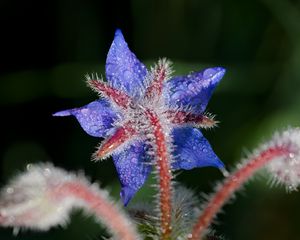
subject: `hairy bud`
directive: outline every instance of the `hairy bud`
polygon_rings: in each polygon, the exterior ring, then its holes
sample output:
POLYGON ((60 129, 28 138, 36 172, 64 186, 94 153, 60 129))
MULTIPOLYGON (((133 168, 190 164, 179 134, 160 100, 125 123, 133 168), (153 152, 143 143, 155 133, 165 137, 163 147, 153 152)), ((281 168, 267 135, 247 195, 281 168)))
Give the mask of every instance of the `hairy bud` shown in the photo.
POLYGON ((300 183, 300 128, 292 128, 294 129, 289 129, 281 133, 276 133, 271 141, 262 148, 287 148, 288 150, 287 154, 278 156, 267 164, 266 167, 273 177, 273 183, 277 183, 286 185, 288 191, 296 190, 300 183))
POLYGON ((44 164, 43 165, 33 166, 28 165, 28 170, 11 181, 9 185, 2 190, 0 200, 0 224, 3 226, 22 227, 26 227, 41 230, 46 230, 55 225, 62 225, 67 222, 70 209, 75 205, 76 201, 72 198, 59 198, 53 194, 53 190, 58 186, 67 181, 74 179, 73 175, 68 174, 63 170, 54 168, 51 164, 44 164))
POLYGON ((290 191, 296 189, 300 182, 300 128, 291 128, 280 133, 276 133, 270 141, 264 144, 254 152, 254 154, 247 159, 242 164, 238 164, 237 170, 232 173, 224 180, 223 184, 218 185, 216 191, 208 201, 204 208, 195 225, 194 225, 192 233, 189 235, 189 239, 194 240, 198 239, 204 235, 213 219, 220 209, 248 179, 252 177, 256 172, 262 168, 266 168, 273 176, 275 182, 285 184, 290 191))
POLYGON ((63 225, 68 221, 70 212, 75 207, 81 207, 95 215, 96 219, 106 224, 113 235, 119 239, 134 240, 139 239, 131 222, 120 210, 117 206, 108 199, 108 194, 104 191, 99 189, 97 185, 91 185, 84 177, 76 175, 55 167, 50 164, 40 164, 27 167, 27 171, 21 174, 11 181, 2 191, 0 195, 0 225, 12 227, 17 231, 20 227, 41 230, 47 230, 52 227, 58 225, 63 225))

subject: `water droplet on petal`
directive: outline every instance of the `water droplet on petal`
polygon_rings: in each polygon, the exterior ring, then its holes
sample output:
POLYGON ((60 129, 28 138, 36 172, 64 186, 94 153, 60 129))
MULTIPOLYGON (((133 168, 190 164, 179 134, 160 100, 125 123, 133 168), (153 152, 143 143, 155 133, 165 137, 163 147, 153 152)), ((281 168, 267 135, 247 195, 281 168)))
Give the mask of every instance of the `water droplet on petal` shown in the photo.
POLYGON ((216 70, 212 68, 210 68, 206 69, 203 73, 203 78, 210 78, 214 75, 216 74, 216 70))
POLYGON ((126 80, 130 80, 132 76, 131 72, 127 70, 125 70, 123 74, 124 74, 125 81, 126 80))
POLYGON ((89 109, 85 108, 81 109, 80 112, 84 115, 85 115, 89 114, 89 109))

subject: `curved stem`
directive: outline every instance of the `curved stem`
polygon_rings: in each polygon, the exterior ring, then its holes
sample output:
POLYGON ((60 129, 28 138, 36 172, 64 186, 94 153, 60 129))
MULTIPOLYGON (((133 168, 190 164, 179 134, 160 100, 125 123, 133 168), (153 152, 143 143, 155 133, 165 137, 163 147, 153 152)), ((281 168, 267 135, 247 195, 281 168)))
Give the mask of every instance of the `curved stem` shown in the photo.
POLYGON ((76 199, 80 199, 88 208, 100 221, 104 221, 109 228, 111 232, 115 235, 116 239, 133 240, 140 239, 137 234, 129 219, 123 215, 117 207, 106 199, 106 197, 96 191, 95 189, 88 187, 84 184, 76 182, 70 182, 66 183, 59 187, 58 191, 59 191, 66 196, 69 197, 70 195, 75 197, 76 199))
POLYGON ((189 235, 188 239, 199 240, 204 234, 207 228, 211 223, 214 217, 219 211, 225 203, 229 200, 233 193, 239 189, 241 185, 249 179, 256 171, 260 169, 275 158, 288 155, 292 151, 287 147, 282 146, 280 147, 276 147, 270 148, 261 152, 258 156, 251 159, 242 167, 228 177, 223 184, 216 192, 207 204, 202 213, 198 219, 192 230, 192 234, 189 235))
POLYGON ((158 172, 159 178, 160 203, 161 223, 161 239, 165 240, 170 239, 171 233, 171 217, 172 205, 171 201, 172 197, 171 181, 172 177, 171 175, 170 158, 167 145, 166 137, 157 115, 151 111, 147 111, 147 114, 154 129, 154 133, 155 141, 157 162, 156 167, 158 172))

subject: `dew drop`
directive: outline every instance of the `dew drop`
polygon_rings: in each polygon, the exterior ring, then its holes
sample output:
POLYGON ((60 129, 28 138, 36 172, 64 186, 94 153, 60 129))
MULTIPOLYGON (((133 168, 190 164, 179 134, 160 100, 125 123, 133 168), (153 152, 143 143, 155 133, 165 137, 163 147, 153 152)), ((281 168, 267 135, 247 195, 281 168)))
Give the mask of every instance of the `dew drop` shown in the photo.
POLYGON ((190 233, 190 234, 187 235, 187 238, 190 239, 194 236, 190 233))
POLYGON ((9 186, 6 190, 7 195, 8 194, 10 194, 14 193, 14 188, 10 187, 9 186))
POLYGON ((235 182, 238 180, 237 177, 234 176, 230 179, 235 182))
POLYGON ((26 165, 26 168, 28 171, 31 170, 32 166, 32 164, 30 163, 26 165))
POLYGON ((213 68, 209 68, 205 70, 203 74, 203 78, 209 78, 216 74, 216 70, 212 69, 213 68))
POLYGON ((192 91, 195 91, 195 88, 194 83, 193 85, 192 83, 188 85, 188 89, 192 91))
POLYGON ((44 175, 46 176, 50 176, 51 174, 51 170, 49 168, 45 168, 44 171, 44 175))
POLYGON ((237 166, 238 169, 242 168, 244 166, 240 163, 238 163, 237 166))
POLYGON ((131 72, 127 70, 125 70, 123 74, 125 75, 123 75, 126 80, 130 80, 132 76, 131 72))
POLYGON ((84 108, 79 111, 84 115, 87 115, 89 113, 89 109, 88 108, 84 108))
POLYGON ((288 191, 295 191, 296 190, 295 186, 291 185, 288 186, 288 191))
POLYGON ((13 230, 13 235, 16 236, 17 236, 20 230, 20 228, 18 227, 14 227, 13 230))
POLYGON ((60 207, 57 208, 58 213, 59 212, 63 212, 64 208, 60 206, 60 207))
POLYGON ((295 156, 295 154, 293 153, 289 153, 289 158, 294 158, 295 156))

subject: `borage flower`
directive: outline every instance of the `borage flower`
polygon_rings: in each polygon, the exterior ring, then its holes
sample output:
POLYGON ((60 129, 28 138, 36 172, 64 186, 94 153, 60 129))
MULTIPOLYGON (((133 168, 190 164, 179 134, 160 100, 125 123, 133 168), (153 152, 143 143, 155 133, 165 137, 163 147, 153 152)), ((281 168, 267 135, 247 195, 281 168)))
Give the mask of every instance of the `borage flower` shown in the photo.
POLYGON ((223 170, 224 166, 198 128, 212 128, 216 123, 211 115, 204 113, 213 91, 225 73, 225 69, 218 67, 210 68, 184 76, 170 77, 171 72, 170 63, 165 59, 160 60, 149 72, 130 50, 120 30, 117 30, 106 60, 106 73, 107 83, 95 76, 87 76, 88 85, 95 91, 101 95, 100 99, 92 102, 85 106, 55 113, 54 116, 75 116, 85 131, 91 136, 105 138, 105 139, 94 154, 94 159, 102 159, 112 155, 113 159, 122 187, 120 194, 124 204, 127 205, 129 201, 144 183, 151 170, 152 166, 164 156, 168 156, 172 170, 184 169, 188 170, 197 167, 213 166, 223 170))

